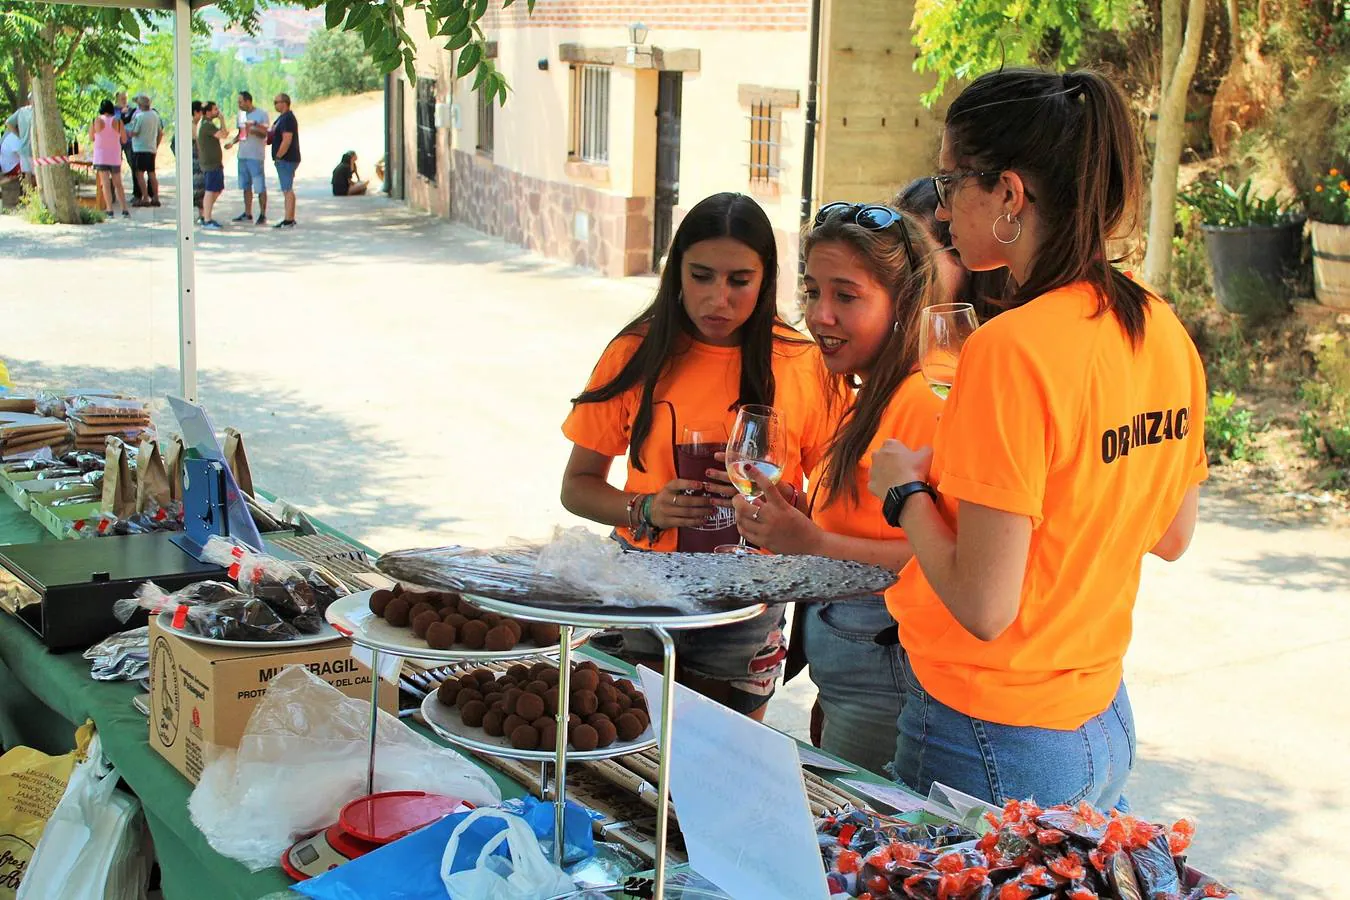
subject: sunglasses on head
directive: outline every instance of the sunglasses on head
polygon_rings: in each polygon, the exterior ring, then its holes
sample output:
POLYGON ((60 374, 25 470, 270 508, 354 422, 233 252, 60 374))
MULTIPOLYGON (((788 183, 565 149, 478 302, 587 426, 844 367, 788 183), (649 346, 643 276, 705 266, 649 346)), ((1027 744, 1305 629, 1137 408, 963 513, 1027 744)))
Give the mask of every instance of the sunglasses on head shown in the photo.
POLYGON ((907 261, 912 269, 917 269, 916 258, 908 231, 904 224, 904 217, 900 212, 884 205, 852 203, 847 201, 837 201, 822 205, 815 218, 815 225, 819 226, 832 216, 838 214, 844 222, 855 224, 869 231, 883 231, 892 226, 898 224, 904 247, 907 261))

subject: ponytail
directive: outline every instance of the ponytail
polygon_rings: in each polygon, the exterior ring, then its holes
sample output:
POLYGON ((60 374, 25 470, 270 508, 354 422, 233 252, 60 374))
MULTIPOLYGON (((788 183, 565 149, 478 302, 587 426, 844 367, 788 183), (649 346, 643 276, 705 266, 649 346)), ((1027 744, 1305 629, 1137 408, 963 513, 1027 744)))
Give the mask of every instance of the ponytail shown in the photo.
MULTIPOLYGON (((1035 188, 1037 214, 1044 237, 1025 282, 1016 286, 1011 305, 1018 306, 1040 295, 1082 280, 1095 287, 1099 300, 1098 315, 1111 311, 1136 348, 1143 339, 1148 292, 1114 268, 1124 257, 1110 258, 1107 243, 1130 237, 1137 229, 1141 195, 1140 152, 1133 116, 1120 89, 1104 75, 1088 69, 1059 74, 1026 69, 1012 69, 986 74, 971 84, 950 107, 946 121, 949 142, 962 168, 990 172, 1015 170, 1035 188)), ((1000 175, 984 176, 985 188, 991 187, 1000 175)))

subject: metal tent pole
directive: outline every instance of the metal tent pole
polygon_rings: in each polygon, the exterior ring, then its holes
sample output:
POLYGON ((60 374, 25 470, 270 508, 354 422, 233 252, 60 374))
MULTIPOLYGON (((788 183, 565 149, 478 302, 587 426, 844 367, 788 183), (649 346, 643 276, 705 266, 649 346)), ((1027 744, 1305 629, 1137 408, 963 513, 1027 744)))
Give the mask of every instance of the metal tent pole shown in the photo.
POLYGON ((194 228, 193 210, 192 147, 193 141, 191 111, 191 9, 189 0, 174 0, 175 126, 176 144, 177 256, 178 282, 180 383, 179 395, 190 402, 197 402, 197 363, 194 228))

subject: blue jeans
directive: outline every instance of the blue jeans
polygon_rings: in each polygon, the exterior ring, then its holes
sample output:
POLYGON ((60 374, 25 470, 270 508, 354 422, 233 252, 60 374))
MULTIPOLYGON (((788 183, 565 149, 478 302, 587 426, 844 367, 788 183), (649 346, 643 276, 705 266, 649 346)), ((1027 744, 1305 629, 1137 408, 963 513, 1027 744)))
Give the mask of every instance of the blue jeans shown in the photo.
POLYGON ((895 625, 880 596, 870 595, 842 601, 798 606, 795 613, 803 617, 803 636, 810 677, 816 686, 825 721, 820 741, 823 750, 870 771, 883 774, 897 750, 897 719, 905 702, 899 645, 883 646, 875 643, 876 634, 895 625))
POLYGON ((900 743, 894 768, 899 781, 926 796, 934 780, 997 806, 1011 799, 1033 799, 1042 806, 1086 802, 1100 809, 1128 809, 1123 792, 1135 759, 1135 731, 1131 707, 1123 681, 1112 703, 1103 712, 1073 731, 1004 725, 971 718, 937 701, 923 690, 906 656, 901 657, 907 698, 899 719, 900 743))

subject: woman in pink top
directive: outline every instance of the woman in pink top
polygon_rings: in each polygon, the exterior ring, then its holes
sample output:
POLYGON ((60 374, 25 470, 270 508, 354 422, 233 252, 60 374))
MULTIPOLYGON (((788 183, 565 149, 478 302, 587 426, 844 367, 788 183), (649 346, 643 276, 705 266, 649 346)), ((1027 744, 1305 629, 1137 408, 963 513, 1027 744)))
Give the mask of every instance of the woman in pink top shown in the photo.
POLYGON ((120 176, 120 169, 122 157, 122 145, 125 139, 125 129, 120 119, 115 113, 115 108, 111 100, 105 100, 100 105, 99 114, 90 125, 90 137, 93 147, 93 163, 98 178, 102 183, 108 216, 114 215, 113 207, 114 191, 123 217, 129 217, 123 182, 120 176))

